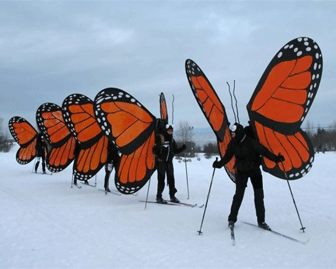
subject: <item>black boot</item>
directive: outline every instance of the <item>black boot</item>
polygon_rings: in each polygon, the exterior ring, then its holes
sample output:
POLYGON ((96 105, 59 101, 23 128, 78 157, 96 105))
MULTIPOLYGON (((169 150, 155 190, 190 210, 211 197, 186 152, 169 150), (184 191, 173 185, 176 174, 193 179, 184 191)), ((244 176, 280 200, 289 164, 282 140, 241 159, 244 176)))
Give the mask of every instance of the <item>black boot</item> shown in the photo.
POLYGON ((167 201, 164 200, 161 195, 157 195, 156 200, 157 203, 166 204, 167 204, 167 201))
POLYGON ((170 201, 174 203, 180 203, 180 202, 175 196, 171 196, 173 197, 170 197, 170 201))
POLYGON ((266 224, 268 223, 263 222, 262 223, 258 223, 258 226, 263 229, 271 231, 271 228, 266 224))

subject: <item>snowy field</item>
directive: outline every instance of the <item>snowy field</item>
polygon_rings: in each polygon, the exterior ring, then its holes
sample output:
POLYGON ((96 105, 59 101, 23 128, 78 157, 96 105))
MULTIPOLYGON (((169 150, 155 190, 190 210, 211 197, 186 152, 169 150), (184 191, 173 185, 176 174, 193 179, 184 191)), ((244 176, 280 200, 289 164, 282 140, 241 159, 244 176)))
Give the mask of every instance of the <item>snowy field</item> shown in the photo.
MULTIPOLYGON (((0 153, 1 174, 0 179, 0 268, 336 268, 336 219, 335 202, 336 188, 335 177, 336 153, 317 154, 312 170, 304 178, 290 183, 303 224, 306 228, 306 233, 300 231, 301 226, 286 182, 264 173, 266 221, 274 230, 304 241, 310 240, 305 244, 301 244, 260 229, 246 225, 241 221, 256 222, 253 199, 253 190, 249 182, 236 225, 236 246, 231 246, 230 233, 226 223, 235 186, 228 178, 224 170, 216 170, 208 205, 202 229, 203 235, 197 235, 205 208, 195 208, 149 204, 144 211, 144 203, 138 202, 146 198, 148 184, 139 191, 137 195, 125 195, 119 196, 102 192, 104 172, 99 172, 97 178, 97 187, 70 188, 72 166, 61 172, 50 176, 32 173, 33 162, 27 165, 19 165, 15 159, 17 145, 8 153, 0 153)), ((187 201, 187 189, 185 164, 175 160, 175 175, 178 192, 176 196, 182 201, 192 203, 205 204, 213 171, 211 165, 214 159, 201 158, 187 163, 189 179, 190 197, 187 201)), ((155 172, 150 182, 149 197, 152 201, 156 194, 157 181, 155 172)), ((168 187, 164 192, 164 198, 168 199, 168 187)), ((112 177, 110 187, 115 189, 112 177)), ((94 184, 94 178, 89 181, 94 184)))

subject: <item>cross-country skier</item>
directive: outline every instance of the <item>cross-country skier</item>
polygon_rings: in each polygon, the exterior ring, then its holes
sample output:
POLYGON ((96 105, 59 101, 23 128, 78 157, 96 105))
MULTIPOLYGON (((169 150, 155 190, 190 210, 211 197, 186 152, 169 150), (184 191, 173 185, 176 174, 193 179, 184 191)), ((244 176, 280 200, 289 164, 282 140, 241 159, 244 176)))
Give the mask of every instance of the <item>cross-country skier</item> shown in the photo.
POLYGON ((254 191, 254 199, 258 225, 264 229, 271 229, 266 223, 265 218, 264 195, 262 177, 260 168, 261 162, 261 155, 276 163, 284 161, 284 157, 280 154, 277 156, 272 153, 255 139, 253 137, 253 133, 249 126, 245 128, 241 125, 237 123, 229 127, 233 138, 228 145, 227 150, 223 158, 219 161, 214 161, 213 168, 220 168, 231 160, 234 155, 236 159, 235 167, 236 169, 236 188, 231 207, 230 214, 228 218, 229 223, 229 227, 234 227, 234 224, 237 220, 238 212, 242 202, 247 184, 248 178, 250 178, 254 191))
POLYGON ((41 158, 42 160, 42 170, 44 175, 46 172, 46 160, 47 146, 43 136, 40 132, 37 137, 36 146, 36 153, 37 161, 35 165, 35 173, 37 173, 37 171, 40 161, 41 158))
POLYGON ((109 185, 109 181, 110 175, 113 169, 114 166, 115 168, 118 164, 120 159, 120 157, 117 150, 115 146, 110 142, 108 148, 107 161, 105 165, 105 173, 106 171, 104 182, 104 188, 106 192, 110 192, 109 185))
POLYGON ((167 181, 169 188, 170 201, 176 203, 181 202, 174 196, 177 191, 175 187, 175 183, 173 163, 173 159, 174 155, 179 153, 186 149, 186 145, 184 144, 179 148, 178 148, 174 139, 173 138, 173 125, 167 125, 165 130, 163 134, 157 134, 156 139, 154 150, 154 154, 156 155, 157 163, 158 186, 157 191, 156 201, 159 203, 168 203, 162 198, 162 194, 165 186, 165 175, 167 172, 167 181))

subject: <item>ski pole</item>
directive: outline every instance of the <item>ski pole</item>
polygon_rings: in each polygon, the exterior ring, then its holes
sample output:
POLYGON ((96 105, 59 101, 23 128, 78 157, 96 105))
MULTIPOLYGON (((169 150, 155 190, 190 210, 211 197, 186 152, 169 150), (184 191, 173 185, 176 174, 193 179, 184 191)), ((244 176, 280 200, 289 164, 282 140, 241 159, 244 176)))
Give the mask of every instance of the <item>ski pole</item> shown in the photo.
POLYGON ((189 189, 188 178, 187 163, 186 152, 185 154, 185 164, 186 176, 187 190, 187 195, 188 193, 187 199, 189 199, 189 189))
POLYGON ((285 171, 283 162, 281 160, 282 167, 283 165, 283 170, 285 175, 288 186, 291 194, 294 205, 299 219, 301 226, 300 230, 304 231, 303 232, 304 234, 306 227, 303 227, 303 226, 300 216, 296 203, 294 197, 290 184, 288 178, 286 171, 285 171))
MULTIPOLYGON (((200 236, 202 233, 202 231, 201 231, 205 215, 207 207, 210 194, 211 189, 214 176, 216 168, 215 169, 214 167, 213 172, 210 184, 208 193, 206 202, 203 215, 200 227, 200 230, 198 232, 200 236)), ((217 156, 216 158, 216 162, 218 160, 217 156)))
POLYGON ((150 180, 149 178, 148 188, 146 197, 145 206, 144 210, 146 210, 147 203, 148 199, 149 190, 150 186, 150 180))

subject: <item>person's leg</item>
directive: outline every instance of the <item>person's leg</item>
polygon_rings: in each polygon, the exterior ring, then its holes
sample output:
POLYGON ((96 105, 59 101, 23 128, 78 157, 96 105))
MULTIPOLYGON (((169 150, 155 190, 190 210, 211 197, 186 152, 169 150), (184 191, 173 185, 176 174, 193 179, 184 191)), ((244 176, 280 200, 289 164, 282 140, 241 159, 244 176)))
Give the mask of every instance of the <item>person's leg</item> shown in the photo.
POLYGON ((109 163, 105 165, 105 172, 104 187, 105 191, 110 192, 109 185, 109 181, 110 175, 112 171, 113 167, 111 163, 109 163))
POLYGON ((36 157, 37 159, 37 161, 35 165, 35 173, 37 173, 37 171, 40 161, 40 157, 36 157))
POLYGON ((176 187, 175 189, 175 185, 174 170, 173 165, 172 163, 168 163, 167 166, 167 180, 169 188, 169 192, 170 198, 171 200, 175 200, 175 202, 179 202, 178 201, 175 196, 175 194, 177 191, 176 187))
POLYGON ((46 172, 46 162, 45 157, 43 154, 41 158, 42 158, 42 170, 45 175, 46 172))
POLYGON ((256 174, 252 174, 251 178, 251 182, 253 186, 254 192, 254 200, 256 213, 258 225, 259 224, 265 223, 265 214, 264 197, 263 184, 262 179, 262 175, 258 173, 254 173, 256 174))
POLYGON ((234 224, 237 220, 237 216, 243 199, 248 178, 246 174, 237 172, 236 179, 236 189, 235 194, 234 194, 232 203, 229 218, 228 216, 228 221, 230 222, 234 222, 234 224))
POLYGON ((164 189, 165 171, 165 163, 162 161, 158 161, 157 166, 157 174, 158 180, 157 191, 157 195, 156 197, 157 201, 160 200, 162 200, 162 194, 164 189))

